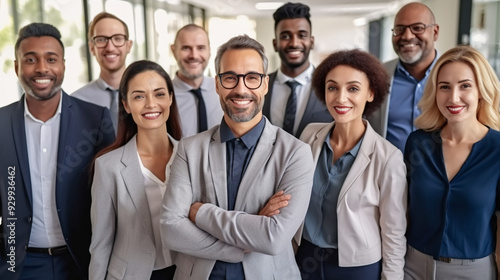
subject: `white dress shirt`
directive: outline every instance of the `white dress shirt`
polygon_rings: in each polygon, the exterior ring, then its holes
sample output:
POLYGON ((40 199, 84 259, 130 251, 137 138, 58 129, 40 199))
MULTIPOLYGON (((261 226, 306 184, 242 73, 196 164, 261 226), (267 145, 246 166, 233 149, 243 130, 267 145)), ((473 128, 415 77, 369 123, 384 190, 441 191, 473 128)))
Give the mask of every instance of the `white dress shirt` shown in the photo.
POLYGON ((304 114, 311 91, 311 80, 314 69, 312 64, 302 73, 294 78, 288 77, 279 69, 278 69, 276 78, 274 82, 271 103, 271 118, 275 126, 283 127, 283 123, 288 99, 291 93, 291 88, 285 83, 290 80, 293 80, 299 83, 296 89, 297 99, 297 106, 293 131, 294 135, 297 131, 301 120, 304 114))
POLYGON ((66 245, 59 220, 55 194, 57 177, 57 162, 62 100, 62 94, 60 94, 60 101, 56 112, 54 116, 45 122, 34 117, 29 111, 26 100, 24 100, 25 116, 25 130, 31 180, 33 215, 29 247, 49 248, 66 245))

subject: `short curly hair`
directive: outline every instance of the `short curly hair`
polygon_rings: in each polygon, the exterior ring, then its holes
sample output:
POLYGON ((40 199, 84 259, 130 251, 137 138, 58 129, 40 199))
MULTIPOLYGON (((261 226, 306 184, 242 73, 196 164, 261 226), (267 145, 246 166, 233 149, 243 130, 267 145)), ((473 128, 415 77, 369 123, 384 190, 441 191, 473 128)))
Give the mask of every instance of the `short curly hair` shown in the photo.
POLYGON ((369 89, 374 93, 374 98, 372 102, 367 102, 364 111, 364 117, 369 116, 373 113, 380 107, 389 91, 390 85, 390 78, 381 62, 376 57, 369 53, 358 49, 354 49, 352 50, 343 50, 335 52, 331 54, 321 62, 319 66, 314 71, 312 79, 312 86, 318 99, 324 103, 325 103, 325 83, 327 74, 333 69, 340 65, 346 65, 364 73, 367 77, 369 82, 369 89))

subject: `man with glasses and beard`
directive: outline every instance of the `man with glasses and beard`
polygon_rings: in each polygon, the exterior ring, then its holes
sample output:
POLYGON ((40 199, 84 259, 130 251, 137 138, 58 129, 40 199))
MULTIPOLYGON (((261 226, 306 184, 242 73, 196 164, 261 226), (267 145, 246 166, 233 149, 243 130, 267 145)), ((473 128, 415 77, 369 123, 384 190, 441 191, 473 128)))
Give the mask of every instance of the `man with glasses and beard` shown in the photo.
POLYGON ((395 16, 392 38, 393 48, 400 58, 387 62, 384 66, 392 78, 390 91, 381 107, 371 116, 367 118, 375 131, 403 151, 409 134, 416 129, 413 122, 420 114, 420 110, 417 106, 420 100, 431 69, 437 59, 437 52, 433 44, 438 40, 439 27, 431 10, 424 4, 415 2, 403 6, 395 16))
POLYGON ((217 99, 214 78, 210 77, 204 76, 204 72, 207 66, 210 56, 210 48, 208 34, 202 27, 194 24, 188 24, 180 29, 177 33, 173 45, 171 45, 171 50, 177 62, 179 69, 173 79, 174 91, 180 116, 183 137, 187 137, 206 130, 220 123, 223 113, 217 99))
POLYGON ((308 6, 300 3, 287 3, 275 11, 273 15, 275 22, 275 38, 273 42, 274 49, 279 55, 281 62, 281 67, 269 75, 269 90, 266 96, 263 113, 273 124, 298 137, 306 125, 312 122, 329 122, 333 120, 325 105, 316 96, 311 87, 311 77, 315 67, 310 63, 309 58, 310 51, 314 48, 314 38, 311 34, 312 30, 308 6))
POLYGON ((82 100, 102 106, 109 109, 115 130, 117 133, 118 125, 118 108, 119 96, 118 92, 119 84, 126 67, 126 58, 132 47, 133 41, 129 39, 129 33, 127 25, 120 19, 114 15, 106 12, 102 12, 95 16, 90 24, 88 34, 88 46, 91 52, 94 56, 100 67, 100 74, 98 79, 75 91, 72 95, 82 100))
POLYGON ((224 114, 220 124, 206 131, 180 141, 163 202, 163 211, 160 223, 162 237, 167 247, 179 253, 176 259, 176 279, 300 279, 300 275, 294 256, 291 240, 303 221, 309 202, 314 167, 310 148, 302 142, 269 122, 262 114, 263 100, 268 88, 267 61, 262 44, 244 35, 235 37, 219 47, 215 60, 216 76, 216 89, 224 114))

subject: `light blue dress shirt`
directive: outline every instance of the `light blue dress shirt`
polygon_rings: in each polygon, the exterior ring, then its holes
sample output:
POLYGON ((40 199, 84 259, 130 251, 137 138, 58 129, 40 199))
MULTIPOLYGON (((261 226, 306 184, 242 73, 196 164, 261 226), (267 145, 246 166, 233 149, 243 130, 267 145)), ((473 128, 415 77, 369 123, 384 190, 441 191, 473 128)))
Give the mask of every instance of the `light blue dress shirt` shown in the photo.
POLYGON ((427 70, 423 79, 418 82, 402 65, 399 61, 393 78, 391 90, 389 108, 387 131, 386 139, 401 150, 403 153, 408 136, 411 132, 416 130, 414 123, 415 119, 422 113, 417 106, 423 94, 424 88, 428 78, 429 74, 437 59, 437 53, 435 58, 431 65, 427 70))
POLYGON ((304 232, 303 237, 308 241, 321 248, 338 248, 338 239, 337 214, 336 210, 339 193, 359 151, 363 138, 349 151, 344 154, 333 164, 334 154, 329 142, 331 137, 327 137, 324 143, 316 165, 310 202, 304 224, 304 232))

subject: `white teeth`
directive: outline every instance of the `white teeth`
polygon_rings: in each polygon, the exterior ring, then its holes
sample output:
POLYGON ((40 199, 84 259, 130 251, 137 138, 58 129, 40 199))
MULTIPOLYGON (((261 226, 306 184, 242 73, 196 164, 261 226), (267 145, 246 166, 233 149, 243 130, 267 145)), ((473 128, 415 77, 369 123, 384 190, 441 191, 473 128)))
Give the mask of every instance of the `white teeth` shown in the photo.
POLYGON ((291 55, 298 55, 302 52, 298 51, 292 51, 288 53, 291 55))
POLYGON ((104 55, 108 58, 114 58, 118 56, 115 54, 107 54, 109 55, 104 55))
POLYGON ((251 102, 248 100, 233 100, 234 103, 241 105, 249 104, 251 102))
POLYGON ((449 110, 453 112, 457 112, 463 109, 465 107, 448 107, 449 110))
POLYGON ((413 44, 406 44, 404 45, 403 46, 403 47, 408 48, 414 47, 417 45, 413 44))
POLYGON ((46 84, 50 83, 50 79, 35 79, 35 82, 41 84, 46 84))
POLYGON ((159 116, 161 114, 159 113, 146 113, 145 116, 146 117, 150 118, 159 116))
POLYGON ((342 112, 346 112, 350 110, 351 108, 348 107, 346 108, 335 107, 336 110, 342 112))

